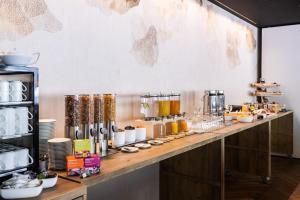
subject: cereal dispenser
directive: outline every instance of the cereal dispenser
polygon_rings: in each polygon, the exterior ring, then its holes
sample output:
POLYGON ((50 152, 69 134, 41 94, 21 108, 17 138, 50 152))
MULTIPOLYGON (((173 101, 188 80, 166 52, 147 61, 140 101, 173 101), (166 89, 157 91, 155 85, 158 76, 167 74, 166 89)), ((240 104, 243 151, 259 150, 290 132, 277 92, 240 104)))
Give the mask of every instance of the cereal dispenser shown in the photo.
POLYGON ((65 137, 70 138, 73 140, 76 139, 76 138, 79 133, 79 96, 77 95, 65 95, 65 137))
POLYGON ((101 144, 100 142, 102 154, 104 154, 108 151, 108 147, 111 146, 112 146, 112 142, 114 135, 114 131, 115 133, 117 129, 116 124, 116 95, 112 94, 105 94, 103 95, 104 107, 104 128, 101 128, 100 131, 101 133, 100 138, 101 144))
POLYGON ((95 139, 101 144, 100 135, 101 137, 101 130, 104 126, 104 103, 103 96, 100 94, 94 94, 93 97, 93 105, 94 107, 93 112, 94 110, 93 116, 94 122, 93 126, 95 139))

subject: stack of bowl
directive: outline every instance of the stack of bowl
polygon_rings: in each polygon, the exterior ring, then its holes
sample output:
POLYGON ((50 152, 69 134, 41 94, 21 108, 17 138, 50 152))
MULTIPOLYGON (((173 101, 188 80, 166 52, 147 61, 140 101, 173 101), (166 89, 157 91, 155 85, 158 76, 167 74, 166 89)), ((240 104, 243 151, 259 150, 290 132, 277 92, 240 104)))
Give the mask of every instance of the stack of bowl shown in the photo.
POLYGON ((58 170, 62 170, 66 169, 66 156, 72 154, 72 144, 71 139, 67 138, 56 138, 48 140, 50 167, 50 169, 58 170))
POLYGON ((48 140, 54 138, 55 136, 55 124, 56 120, 54 119, 40 119, 39 122, 39 153, 42 154, 48 154, 48 140))

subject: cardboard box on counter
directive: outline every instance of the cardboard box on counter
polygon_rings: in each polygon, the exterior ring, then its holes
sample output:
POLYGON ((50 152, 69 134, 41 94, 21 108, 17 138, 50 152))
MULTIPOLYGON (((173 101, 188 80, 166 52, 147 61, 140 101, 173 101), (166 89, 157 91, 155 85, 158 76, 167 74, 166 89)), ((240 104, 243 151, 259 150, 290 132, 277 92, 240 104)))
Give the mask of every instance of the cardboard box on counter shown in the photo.
POLYGON ((98 154, 92 154, 90 157, 86 158, 75 158, 77 157, 73 155, 71 156, 67 156, 67 176, 77 176, 86 177, 91 176, 91 175, 100 173, 101 160, 98 154))

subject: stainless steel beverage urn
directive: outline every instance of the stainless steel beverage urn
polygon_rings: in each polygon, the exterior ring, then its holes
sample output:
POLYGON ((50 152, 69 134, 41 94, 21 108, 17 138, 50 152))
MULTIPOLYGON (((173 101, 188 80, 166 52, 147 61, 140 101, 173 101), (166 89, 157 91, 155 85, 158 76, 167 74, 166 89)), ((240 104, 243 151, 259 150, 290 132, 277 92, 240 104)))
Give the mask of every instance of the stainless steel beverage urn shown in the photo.
POLYGON ((222 90, 206 90, 203 98, 203 114, 206 115, 222 116, 224 112, 225 104, 225 98, 224 91, 222 90))
POLYGON ((224 115, 225 107, 225 98, 224 91, 222 90, 218 90, 217 93, 217 111, 219 116, 223 116, 224 115))
POLYGON ((215 90, 206 90, 203 98, 203 104, 204 102, 203 109, 204 115, 217 115, 217 101, 218 103, 217 91, 215 90))

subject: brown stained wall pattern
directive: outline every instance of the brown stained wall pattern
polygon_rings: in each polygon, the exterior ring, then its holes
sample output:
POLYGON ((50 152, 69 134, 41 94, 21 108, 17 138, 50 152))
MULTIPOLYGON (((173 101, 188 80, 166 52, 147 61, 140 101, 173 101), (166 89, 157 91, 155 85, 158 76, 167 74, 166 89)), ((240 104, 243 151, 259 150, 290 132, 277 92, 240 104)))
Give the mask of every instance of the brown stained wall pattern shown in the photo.
POLYGON ((90 5, 96 7, 100 7, 98 8, 110 11, 114 11, 120 14, 124 14, 130 10, 130 9, 139 5, 140 0, 86 0, 86 2, 90 5))
POLYGON ((235 67, 239 65, 240 64, 239 49, 239 42, 237 33, 232 32, 228 32, 227 34, 227 38, 226 43, 227 41, 226 50, 226 55, 228 59, 230 67, 235 67))
POLYGON ((44 30, 50 32, 54 32, 58 31, 62 29, 62 25, 52 14, 48 9, 46 2, 43 0, 0 0, 0 40, 4 39, 15 40, 30 34, 36 30, 44 30))
POLYGON ((203 4, 203 0, 195 0, 201 7, 203 4))
POLYGON ((254 51, 255 50, 257 46, 257 42, 254 36, 253 30, 248 27, 246 27, 246 37, 247 45, 250 51, 254 51))
POLYGON ((135 41, 133 45, 132 52, 136 59, 143 64, 150 66, 152 66, 156 64, 158 59, 158 54, 159 54, 158 50, 157 35, 157 31, 155 27, 154 26, 150 26, 147 32, 144 37, 140 39, 135 41))

